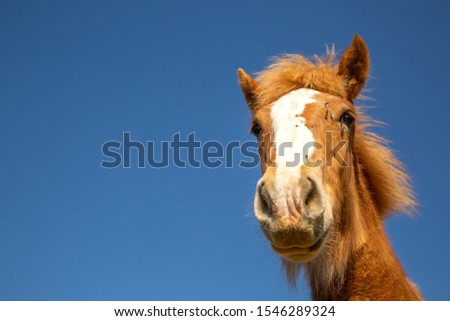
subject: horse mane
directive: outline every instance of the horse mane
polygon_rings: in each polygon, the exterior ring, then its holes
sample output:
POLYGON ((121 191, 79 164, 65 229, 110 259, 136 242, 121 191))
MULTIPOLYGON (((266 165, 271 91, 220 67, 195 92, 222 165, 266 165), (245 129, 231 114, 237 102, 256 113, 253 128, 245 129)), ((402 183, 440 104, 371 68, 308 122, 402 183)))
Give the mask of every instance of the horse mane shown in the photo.
POLYGON ((343 78, 337 75, 338 67, 335 62, 336 53, 333 46, 331 49, 327 48, 326 54, 322 57, 315 55, 312 60, 297 54, 286 54, 279 57, 272 57, 273 63, 264 70, 258 73, 256 79, 258 84, 257 97, 258 106, 262 106, 270 104, 291 91, 301 88, 307 88, 314 89, 318 91, 331 94, 342 98, 346 97, 345 88, 343 78))
MULTIPOLYGON (((415 199, 410 180, 404 166, 395 156, 389 148, 385 140, 368 129, 379 123, 372 120, 363 113, 362 108, 356 108, 358 116, 358 123, 356 130, 354 144, 356 158, 361 168, 361 172, 375 206, 383 219, 391 212, 400 212, 409 213, 415 206, 415 199)), ((313 56, 313 60, 297 54, 288 54, 273 58, 273 63, 263 71, 257 74, 257 84, 256 99, 258 107, 268 105, 291 91, 301 88, 308 88, 340 97, 345 99, 346 95, 345 80, 337 74, 338 68, 334 47, 330 48, 323 57, 313 56)))
POLYGON ((388 217, 392 212, 401 212, 405 214, 410 214, 416 205, 415 195, 412 189, 410 176, 406 173, 404 164, 396 157, 388 146, 387 140, 368 130, 371 127, 376 123, 362 113, 361 108, 358 108, 358 118, 363 122, 356 127, 354 146, 356 158, 360 165, 361 173, 366 183, 366 186, 375 206, 382 218, 388 217))

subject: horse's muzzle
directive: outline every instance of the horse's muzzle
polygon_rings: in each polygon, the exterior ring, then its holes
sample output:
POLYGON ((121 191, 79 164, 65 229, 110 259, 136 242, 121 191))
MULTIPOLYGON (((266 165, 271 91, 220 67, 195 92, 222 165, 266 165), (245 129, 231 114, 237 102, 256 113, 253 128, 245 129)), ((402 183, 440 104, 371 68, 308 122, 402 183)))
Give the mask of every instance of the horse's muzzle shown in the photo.
POLYGON ((255 214, 266 236, 270 241, 275 252, 292 261, 301 262, 310 260, 318 253, 325 239, 327 230, 330 224, 326 216, 325 196, 317 179, 311 175, 298 178, 293 177, 277 181, 274 176, 264 175, 258 183, 255 195, 255 214))

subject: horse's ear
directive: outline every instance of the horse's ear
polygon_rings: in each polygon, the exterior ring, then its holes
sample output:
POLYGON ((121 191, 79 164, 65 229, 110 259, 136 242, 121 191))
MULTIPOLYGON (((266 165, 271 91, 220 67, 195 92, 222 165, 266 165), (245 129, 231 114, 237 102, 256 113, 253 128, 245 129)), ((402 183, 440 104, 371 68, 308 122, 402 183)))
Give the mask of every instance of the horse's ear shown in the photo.
POLYGON ((246 73, 243 69, 239 68, 238 71, 238 75, 241 88, 247 102, 247 103, 251 110, 252 110, 256 107, 257 103, 256 96, 256 92, 258 85, 258 83, 251 76, 246 73))
POLYGON ((346 91, 348 100, 352 102, 360 92, 364 85, 368 75, 369 67, 369 55, 367 47, 364 41, 359 35, 355 35, 352 43, 349 47, 343 54, 340 60, 338 70, 338 74, 344 78, 346 91))

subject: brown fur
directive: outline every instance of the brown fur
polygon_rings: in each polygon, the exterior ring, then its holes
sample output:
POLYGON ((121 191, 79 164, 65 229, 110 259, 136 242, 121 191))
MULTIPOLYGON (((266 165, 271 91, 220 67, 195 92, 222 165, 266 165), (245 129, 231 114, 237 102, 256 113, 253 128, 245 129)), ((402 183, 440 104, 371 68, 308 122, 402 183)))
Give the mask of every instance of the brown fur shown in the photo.
MULTIPOLYGON (((299 88, 312 88, 322 93, 317 99, 316 106, 308 106, 305 110, 304 115, 318 142, 325 143, 325 132, 333 132, 333 146, 341 140, 348 142, 339 155, 349 166, 340 166, 335 163, 320 168, 323 182, 333 200, 333 213, 334 221, 325 244, 320 254, 309 262, 299 264, 282 259, 289 282, 294 285, 302 267, 310 283, 313 299, 320 300, 417 300, 421 299, 419 291, 408 279, 391 248, 383 227, 383 218, 395 211, 405 212, 414 207, 415 203, 409 177, 405 172, 402 164, 391 152, 383 139, 368 130, 372 123, 363 113, 361 109, 351 105, 363 87, 368 74, 369 62, 367 47, 359 36, 355 36, 352 44, 343 55, 338 64, 334 62, 335 57, 334 50, 330 50, 324 58, 315 57, 314 62, 298 55, 286 55, 278 59, 254 80, 240 68, 238 73, 242 89, 248 104, 253 113, 253 121, 258 121, 271 138, 269 113, 271 104, 284 95, 299 88), (338 117, 346 108, 354 114, 357 123, 352 133, 337 127, 338 121, 328 118, 328 109, 331 117, 338 117), (323 114, 316 110, 324 104, 329 105, 324 121, 323 114)), ((260 140, 261 159, 266 154, 270 144, 260 140)), ((326 157, 319 151, 314 153, 313 157, 326 157)), ((261 161, 264 174, 266 163, 261 161)))

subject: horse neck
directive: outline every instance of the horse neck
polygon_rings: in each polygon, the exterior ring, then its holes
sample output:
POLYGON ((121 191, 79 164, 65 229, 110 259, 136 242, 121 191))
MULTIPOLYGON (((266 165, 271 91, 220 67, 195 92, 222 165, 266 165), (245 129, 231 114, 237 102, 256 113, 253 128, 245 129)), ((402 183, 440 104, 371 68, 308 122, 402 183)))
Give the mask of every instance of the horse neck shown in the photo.
POLYGON ((309 279, 313 300, 418 300, 422 299, 415 285, 409 281, 401 265, 392 249, 385 233, 381 215, 377 212, 376 205, 370 195, 363 179, 357 178, 358 185, 347 187, 351 189, 346 192, 340 214, 346 219, 336 227, 330 241, 331 245, 315 260, 306 265, 306 274, 309 279))

